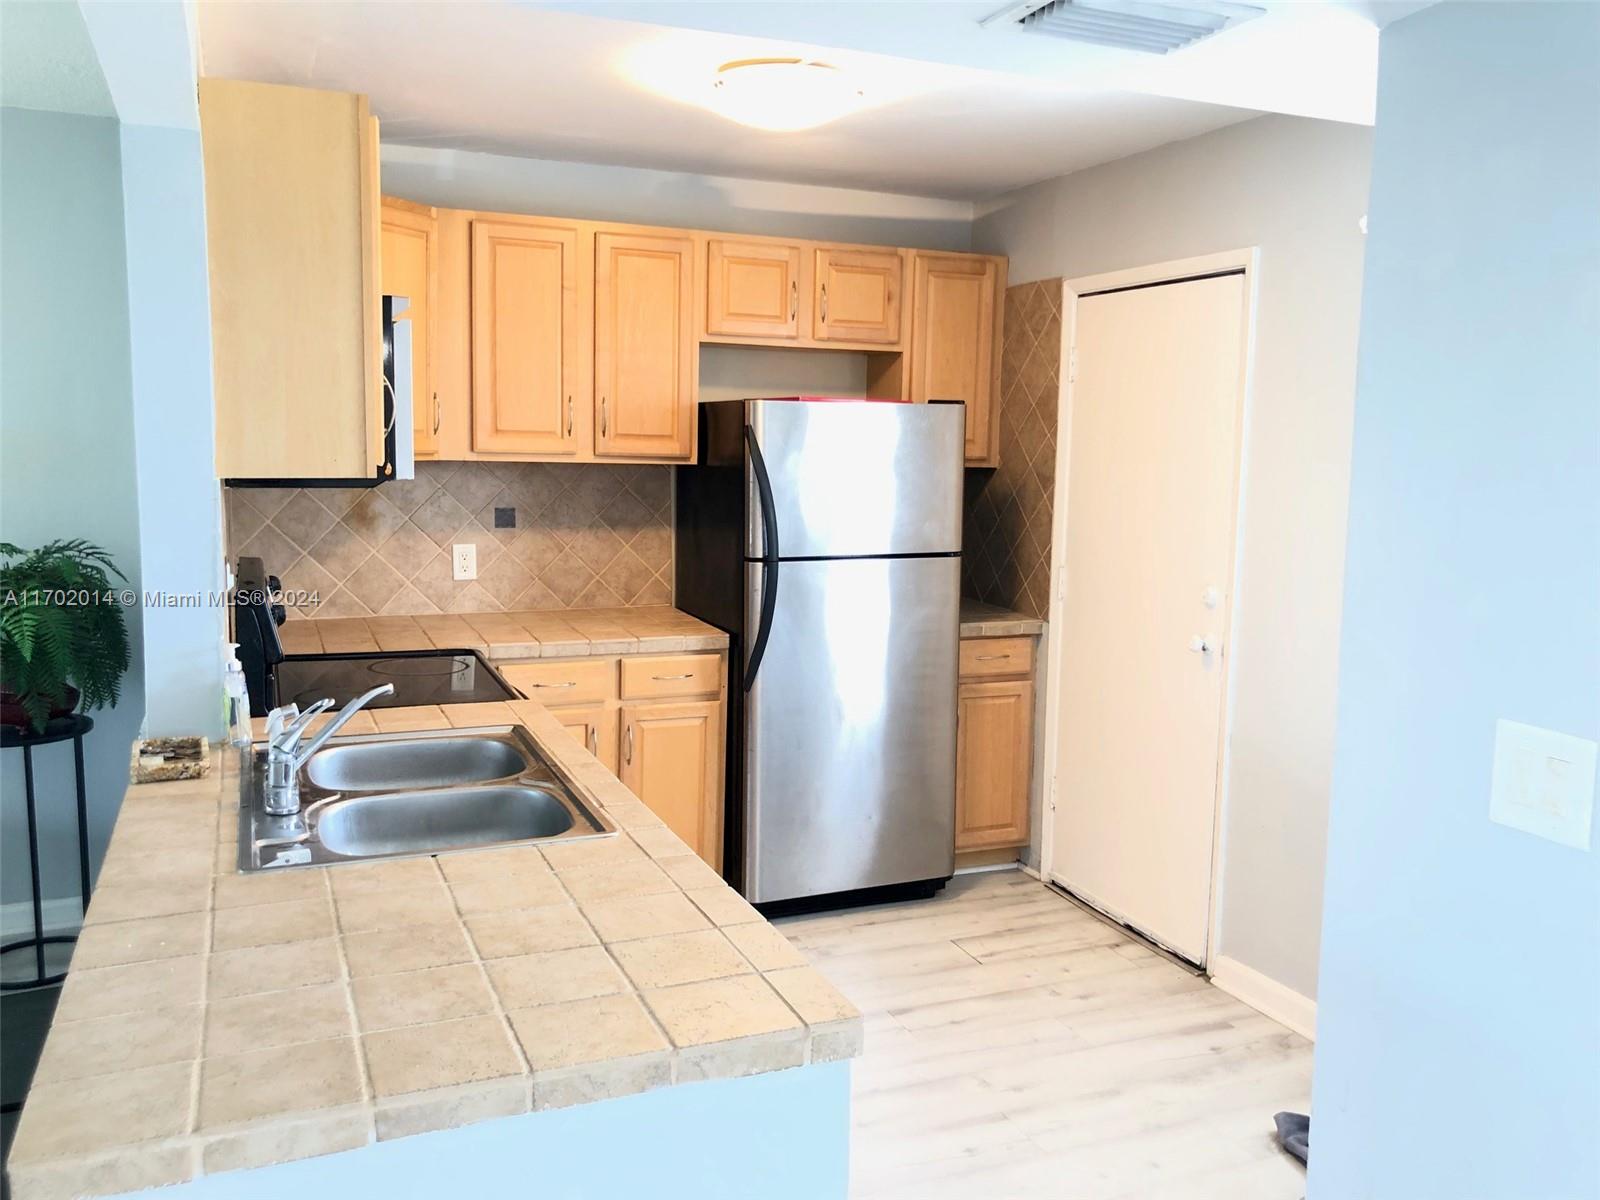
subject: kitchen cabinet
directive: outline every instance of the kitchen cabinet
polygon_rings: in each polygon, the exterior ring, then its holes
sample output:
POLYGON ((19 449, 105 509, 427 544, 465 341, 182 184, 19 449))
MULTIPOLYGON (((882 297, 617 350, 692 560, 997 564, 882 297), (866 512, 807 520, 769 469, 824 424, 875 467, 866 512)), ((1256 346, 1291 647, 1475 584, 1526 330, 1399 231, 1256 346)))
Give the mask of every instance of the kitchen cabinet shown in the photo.
POLYGON ((526 697, 543 703, 562 725, 709 865, 721 873, 724 785, 726 657, 721 653, 694 653, 554 659, 496 664, 504 679, 526 697))
POLYGON ((588 443, 589 347, 586 264, 580 261, 581 232, 576 224, 474 220, 471 231, 471 393, 473 449, 543 456, 575 455, 588 443))
POLYGON ((960 852, 1018 846, 1028 841, 1034 734, 1033 638, 980 638, 961 641, 958 697, 956 817, 955 848, 960 852))
POLYGON ((723 702, 715 701, 665 701, 626 703, 621 708, 621 781, 708 864, 721 870, 723 702))
POLYGON ((784 339, 798 339, 800 328, 802 250, 798 244, 736 241, 713 237, 707 241, 706 329, 707 335, 744 336, 784 339))
POLYGON ((918 252, 913 255, 912 311, 910 357, 910 398, 915 402, 956 399, 966 404, 965 459, 968 465, 996 465, 1002 302, 1005 283, 1005 259, 983 256, 918 252))
POLYGON ((594 241, 594 329, 595 455, 603 457, 644 457, 669 460, 686 459, 691 456, 697 352, 693 329, 694 241, 688 236, 599 232, 594 241))
POLYGON ((567 730, 615 775, 618 770, 617 706, 613 705, 597 704, 584 706, 552 708, 552 712, 567 730))
POLYGON ((225 478, 372 478, 383 460, 378 129, 365 96, 205 77, 198 82, 208 250, 217 474, 225 478))
POLYGON ((815 294, 813 298, 813 335, 816 341, 895 344, 902 342, 901 301, 903 292, 904 256, 899 250, 877 250, 823 246, 815 249, 815 294))
POLYGON ((407 297, 409 305, 399 319, 409 323, 411 331, 414 454, 418 459, 437 457, 442 416, 440 399, 433 375, 433 348, 436 322, 437 220, 434 208, 385 197, 382 203, 380 255, 381 290, 384 295, 407 297))

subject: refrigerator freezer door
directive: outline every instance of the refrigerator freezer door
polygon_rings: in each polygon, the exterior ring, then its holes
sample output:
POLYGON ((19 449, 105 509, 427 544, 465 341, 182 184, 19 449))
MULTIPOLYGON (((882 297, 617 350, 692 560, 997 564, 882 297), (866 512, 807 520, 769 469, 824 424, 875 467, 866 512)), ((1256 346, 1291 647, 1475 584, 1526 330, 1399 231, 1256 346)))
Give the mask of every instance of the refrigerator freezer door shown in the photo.
MULTIPOLYGON (((964 407, 957 405, 866 403, 824 404, 751 400, 744 405, 772 493, 782 558, 955 553, 960 552, 963 489, 964 407)), ((760 512, 755 453, 747 456, 748 512, 752 514, 746 534, 747 558, 769 557, 760 512)))
MULTIPOLYGON (((763 902, 950 876, 953 866, 959 559, 949 557, 782 562, 766 653, 745 702, 745 896, 763 902)), ((758 604, 769 563, 748 563, 746 603, 758 604)))

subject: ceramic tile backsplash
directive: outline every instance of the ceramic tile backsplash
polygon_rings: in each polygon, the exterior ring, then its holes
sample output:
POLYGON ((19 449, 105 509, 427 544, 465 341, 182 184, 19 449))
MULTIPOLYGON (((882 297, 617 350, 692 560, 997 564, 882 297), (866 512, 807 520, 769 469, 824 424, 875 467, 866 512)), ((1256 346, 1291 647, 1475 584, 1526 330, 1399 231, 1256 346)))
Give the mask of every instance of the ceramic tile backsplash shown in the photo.
POLYGON ((999 467, 967 470, 962 571, 964 593, 982 601, 1047 619, 1059 402, 1062 280, 1055 279, 1015 285, 1006 291, 1001 371, 999 467))
POLYGON ((227 489, 227 551, 230 561, 242 555, 259 556, 290 592, 318 593, 321 604, 299 608, 300 615, 325 617, 670 604, 672 593, 671 467, 487 462, 427 462, 417 464, 417 478, 368 489, 227 489), (452 579, 450 546, 464 541, 477 545, 477 580, 460 583, 452 579), (515 509, 515 527, 495 528, 495 508, 515 509))

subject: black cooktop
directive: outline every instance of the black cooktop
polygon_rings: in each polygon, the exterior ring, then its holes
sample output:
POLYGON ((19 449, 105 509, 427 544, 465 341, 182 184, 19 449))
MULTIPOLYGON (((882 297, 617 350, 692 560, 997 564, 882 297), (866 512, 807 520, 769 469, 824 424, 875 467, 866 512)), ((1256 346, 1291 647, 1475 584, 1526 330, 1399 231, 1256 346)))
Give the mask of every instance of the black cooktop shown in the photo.
POLYGON ((402 707, 519 699, 519 695, 505 683, 478 652, 466 650, 437 650, 378 654, 286 656, 275 668, 278 704, 297 703, 302 709, 328 696, 340 707, 377 685, 387 682, 394 684, 395 693, 377 698, 368 707, 402 707))

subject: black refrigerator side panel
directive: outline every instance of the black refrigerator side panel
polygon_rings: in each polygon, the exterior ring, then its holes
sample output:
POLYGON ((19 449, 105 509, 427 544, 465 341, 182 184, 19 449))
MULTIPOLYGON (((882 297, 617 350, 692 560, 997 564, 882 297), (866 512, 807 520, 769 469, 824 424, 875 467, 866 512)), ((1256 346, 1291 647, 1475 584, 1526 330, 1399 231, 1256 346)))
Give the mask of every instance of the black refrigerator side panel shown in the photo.
POLYGON ((729 648, 724 811, 724 876, 736 889, 742 886, 744 844, 743 689, 745 501, 742 404, 720 403, 699 407, 701 465, 676 467, 674 599, 675 607, 729 634, 729 648))

